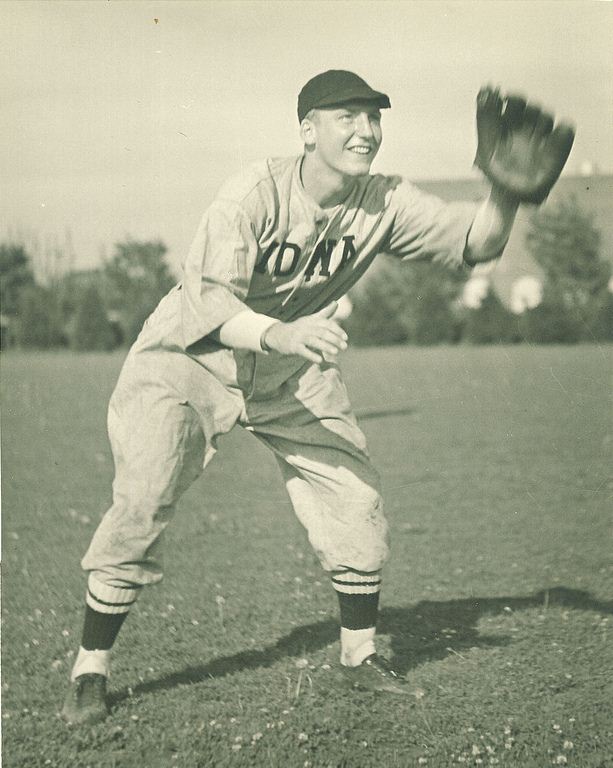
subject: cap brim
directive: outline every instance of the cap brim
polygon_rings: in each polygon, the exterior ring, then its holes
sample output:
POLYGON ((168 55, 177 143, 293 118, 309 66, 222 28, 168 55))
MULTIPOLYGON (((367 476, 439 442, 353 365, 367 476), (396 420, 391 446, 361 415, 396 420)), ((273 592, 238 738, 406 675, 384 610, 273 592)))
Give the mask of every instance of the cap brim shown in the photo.
POLYGON ((313 108, 328 108, 354 101, 365 101, 374 103, 380 108, 391 108, 390 99, 386 94, 369 89, 359 88, 349 89, 339 96, 338 92, 327 97, 322 97, 313 108))

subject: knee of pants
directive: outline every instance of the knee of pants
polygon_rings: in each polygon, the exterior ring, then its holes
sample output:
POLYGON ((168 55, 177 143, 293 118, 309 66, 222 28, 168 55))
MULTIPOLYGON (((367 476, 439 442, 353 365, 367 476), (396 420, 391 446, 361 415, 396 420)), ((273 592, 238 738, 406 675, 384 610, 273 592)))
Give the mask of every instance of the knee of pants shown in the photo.
POLYGON ((383 510, 382 499, 377 489, 361 484, 359 488, 348 488, 323 504, 321 498, 308 487, 295 488, 291 495, 297 515, 307 529, 309 540, 324 569, 330 571, 349 569, 367 572, 379 570, 389 556, 389 529, 383 510))
POLYGON ((82 563, 82 569, 100 574, 101 580, 114 584, 126 582, 140 585, 153 583, 162 579, 161 548, 161 536, 173 516, 176 504, 180 497, 201 473, 206 446, 203 432, 196 416, 191 409, 179 404, 174 404, 149 422, 146 429, 139 429, 130 422, 114 422, 111 434, 116 470, 113 488, 113 505, 105 514, 95 533, 82 563))
POLYGON ((102 519, 81 562, 83 570, 93 573, 99 581, 117 587, 126 584, 141 586, 155 583, 161 580, 163 575, 163 533, 173 513, 173 507, 161 508, 138 507, 115 503, 102 519))
POLYGON ((373 490, 361 496, 360 500, 352 499, 352 509, 347 509, 348 515, 340 531, 339 541, 332 540, 332 547, 327 558, 335 564, 333 570, 347 568, 358 571, 370 572, 380 570, 389 556, 389 527, 384 514, 382 499, 379 493, 373 490))

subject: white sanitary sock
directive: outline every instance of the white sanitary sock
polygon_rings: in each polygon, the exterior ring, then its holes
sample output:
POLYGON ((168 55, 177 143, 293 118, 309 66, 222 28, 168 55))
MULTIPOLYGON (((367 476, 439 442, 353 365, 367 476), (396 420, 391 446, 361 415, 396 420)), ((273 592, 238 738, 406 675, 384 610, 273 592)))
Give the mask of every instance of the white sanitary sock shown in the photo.
POLYGON ((87 650, 80 646, 76 660, 71 673, 71 680, 73 681, 78 677, 84 674, 100 674, 108 677, 110 673, 110 650, 87 650))
POLYGON ((345 666, 357 666, 363 662, 367 657, 376 652, 374 641, 376 631, 375 627, 353 630, 342 627, 340 636, 341 644, 341 664, 345 666))

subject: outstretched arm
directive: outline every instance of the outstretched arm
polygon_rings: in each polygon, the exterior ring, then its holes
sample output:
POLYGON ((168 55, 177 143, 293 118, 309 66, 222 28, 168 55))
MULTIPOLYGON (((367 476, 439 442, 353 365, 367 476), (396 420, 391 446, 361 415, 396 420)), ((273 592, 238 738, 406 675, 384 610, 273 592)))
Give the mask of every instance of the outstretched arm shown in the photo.
POLYGON ((487 86, 480 90, 477 99, 477 133, 478 143, 475 162, 492 184, 492 192, 477 214, 468 237, 464 260, 471 265, 491 260, 501 254, 508 239, 519 203, 539 204, 544 201, 558 178, 571 150, 575 134, 574 127, 566 121, 555 125, 554 116, 518 95, 501 95, 498 89, 487 86))
POLYGON ((468 236, 464 257, 465 262, 471 266, 489 261, 500 256, 509 238, 519 205, 519 198, 494 184, 488 197, 477 211, 468 236))

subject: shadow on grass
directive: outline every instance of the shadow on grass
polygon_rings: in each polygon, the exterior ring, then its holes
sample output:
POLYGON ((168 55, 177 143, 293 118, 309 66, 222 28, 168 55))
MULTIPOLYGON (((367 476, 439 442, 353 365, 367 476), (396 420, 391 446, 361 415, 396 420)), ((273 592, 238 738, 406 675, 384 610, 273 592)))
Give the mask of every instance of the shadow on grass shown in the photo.
POLYGON ((367 407, 355 409, 355 415, 359 422, 360 421, 371 419, 376 419, 393 416, 413 415, 415 409, 404 406, 397 406, 395 407, 377 408, 371 407, 367 407))
POLYGON ((395 668, 403 674, 424 662, 438 660, 467 649, 506 646, 511 640, 508 636, 483 634, 478 628, 478 623, 483 617, 507 614, 529 609, 540 609, 544 611, 551 607, 588 611, 607 614, 613 612, 613 601, 601 601, 593 598, 588 592, 561 586, 537 592, 529 596, 506 596, 487 598, 478 597, 444 601, 421 601, 411 608, 405 609, 398 608, 382 609, 377 630, 383 634, 390 634, 395 668))
MULTIPOLYGON (((427 661, 439 660, 469 648, 500 647, 509 644, 509 638, 500 635, 490 636, 480 633, 477 624, 482 617, 530 609, 556 607, 613 614, 613 601, 598 601, 587 592, 563 587, 556 587, 523 597, 468 598, 444 601, 422 601, 409 608, 386 607, 381 610, 378 625, 379 633, 390 635, 395 667, 402 674, 427 661)), ((294 629, 276 643, 261 650, 250 650, 214 659, 205 665, 192 666, 157 679, 133 686, 131 695, 126 687, 109 696, 109 703, 114 706, 132 695, 143 695, 184 685, 197 683, 242 671, 269 667, 288 657, 304 656, 337 641, 339 629, 336 621, 328 619, 294 629)))

